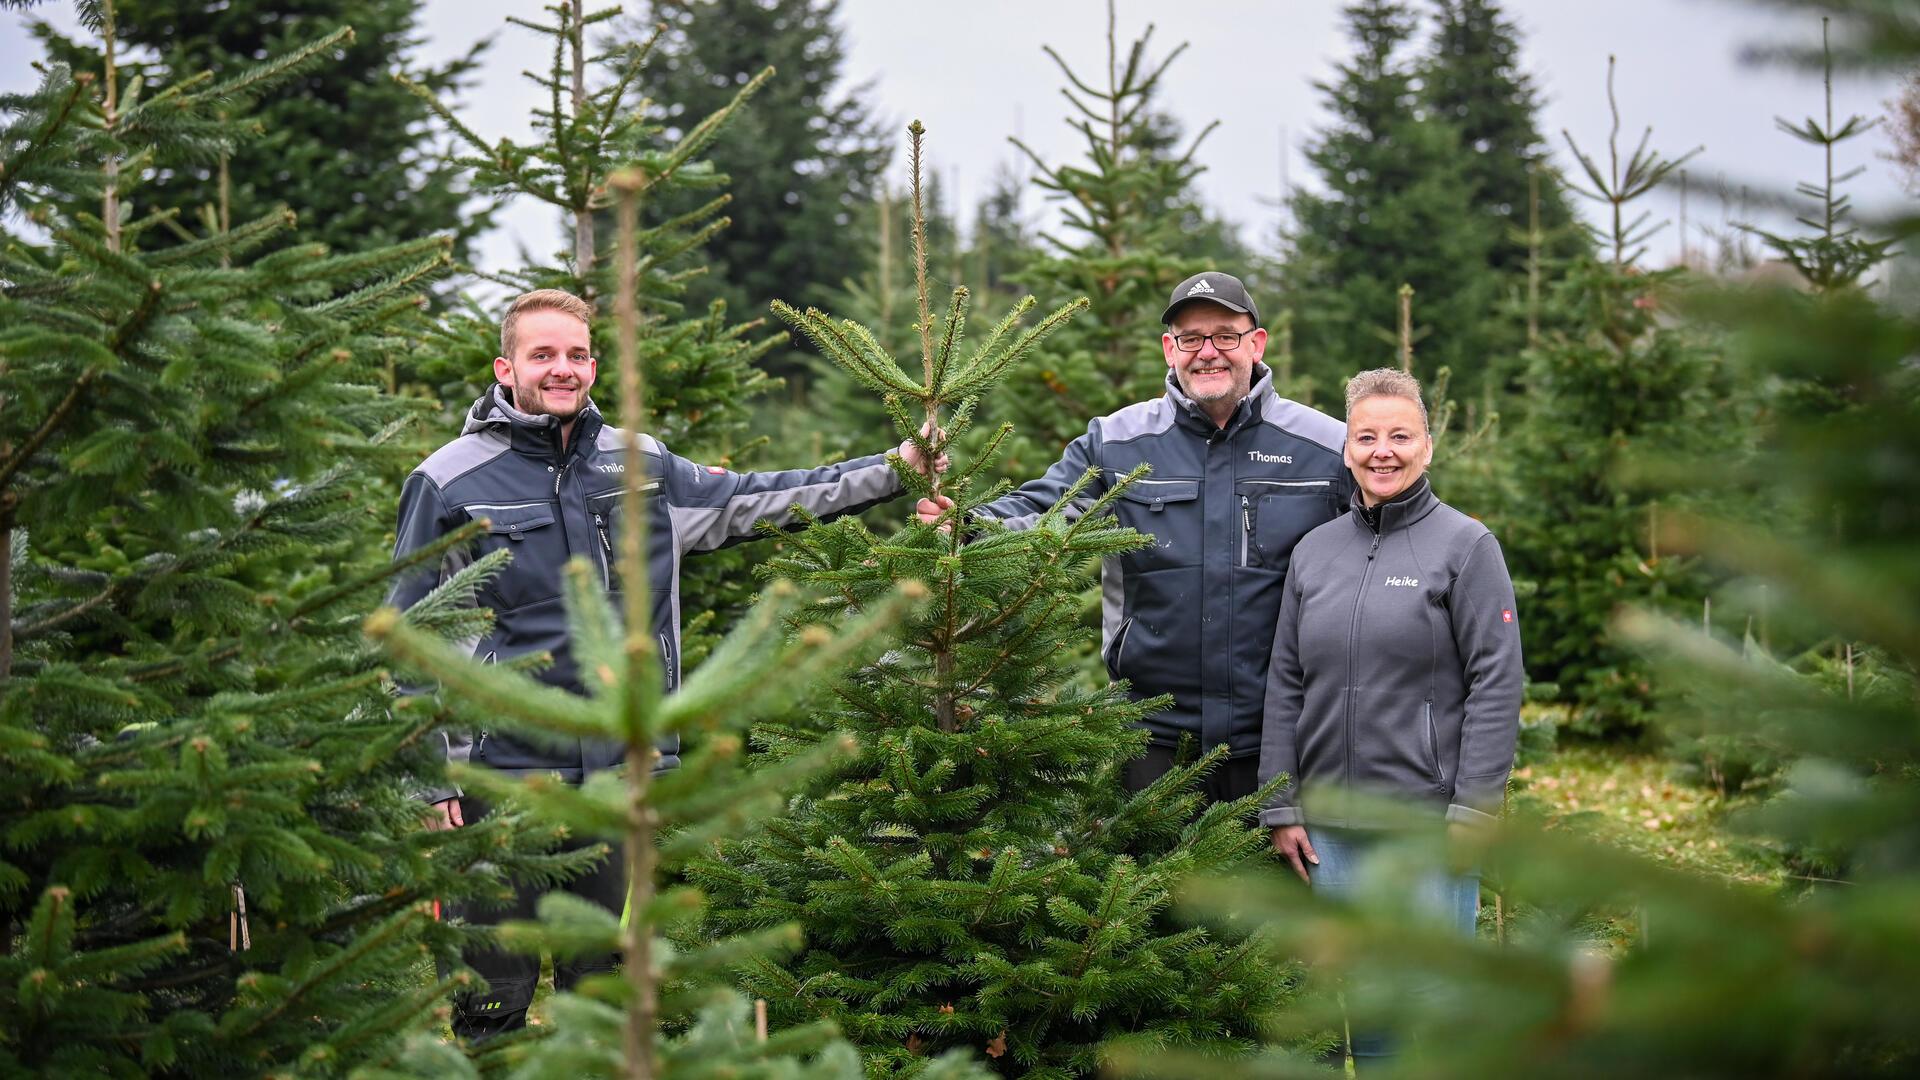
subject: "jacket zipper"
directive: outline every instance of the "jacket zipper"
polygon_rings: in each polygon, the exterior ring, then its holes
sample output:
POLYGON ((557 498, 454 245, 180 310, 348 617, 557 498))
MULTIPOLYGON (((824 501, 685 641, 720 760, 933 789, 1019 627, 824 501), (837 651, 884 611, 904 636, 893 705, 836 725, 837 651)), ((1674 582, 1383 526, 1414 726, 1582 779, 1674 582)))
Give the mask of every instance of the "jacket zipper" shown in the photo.
POLYGON ((667 634, 662 633, 657 636, 660 643, 664 662, 664 670, 665 692, 671 692, 677 690, 676 661, 672 645, 667 634))
POLYGON ((1349 791, 1353 785, 1353 734, 1354 696, 1356 692, 1354 685, 1354 657, 1357 646, 1358 619, 1374 559, 1381 543, 1381 534, 1375 529, 1354 603, 1350 623, 1346 678, 1348 687, 1345 722, 1345 780, 1349 791))
POLYGON ((475 759, 484 760, 484 746, 489 732, 482 730, 478 732, 478 736, 471 755, 475 759))
POLYGON ((1428 737, 1433 764, 1433 768, 1437 783, 1442 787, 1447 783, 1439 755, 1437 733, 1433 720, 1432 709, 1432 702, 1429 698, 1425 703, 1425 717, 1428 737))
POLYGON ((1240 499, 1243 516, 1243 532, 1241 540, 1239 563, 1242 567, 1248 566, 1249 545, 1252 528, 1250 502, 1248 496, 1241 494, 1240 499))
POLYGON ((602 514, 596 513, 594 519, 596 529, 601 545, 600 555, 602 564, 604 586, 610 593, 611 587, 610 562, 612 551, 608 534, 602 514))

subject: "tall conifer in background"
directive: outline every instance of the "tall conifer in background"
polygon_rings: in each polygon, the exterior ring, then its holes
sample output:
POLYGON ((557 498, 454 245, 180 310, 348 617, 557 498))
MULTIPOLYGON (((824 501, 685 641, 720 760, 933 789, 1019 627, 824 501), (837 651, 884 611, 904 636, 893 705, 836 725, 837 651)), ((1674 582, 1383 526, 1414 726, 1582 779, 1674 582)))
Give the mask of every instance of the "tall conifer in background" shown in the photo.
POLYGON ((1590 249, 1591 241, 1571 207, 1565 187, 1551 167, 1546 143, 1538 127, 1539 96, 1522 64, 1520 31, 1493 0, 1434 0, 1432 39, 1417 66, 1421 100, 1430 116, 1455 128, 1466 163, 1472 208, 1492 242, 1487 266, 1497 275, 1500 303, 1486 315, 1481 328, 1486 378, 1471 379, 1463 389, 1504 395, 1516 386, 1525 364, 1520 352, 1527 343, 1524 305, 1531 263, 1559 269, 1590 249))
MULTIPOLYGON (((1600 204, 1607 226, 1595 230, 1598 254, 1580 259, 1549 294, 1560 325, 1529 355, 1527 421, 1502 444, 1521 497, 1501 519, 1515 579, 1534 586, 1522 628, 1530 675, 1576 706, 1574 726, 1591 734, 1630 734, 1642 725, 1655 692, 1648 666, 1610 634, 1610 623, 1622 605, 1639 604, 1684 614, 1696 614, 1708 584, 1696 561, 1658 550, 1656 497, 1625 468, 1636 454, 1693 454, 1692 460, 1728 463, 1737 458, 1753 418, 1754 397, 1730 384, 1717 340, 1661 314, 1673 302, 1685 268, 1647 271, 1640 264, 1647 238, 1657 229, 1638 204, 1692 155, 1668 159, 1642 140, 1623 158, 1616 107, 1604 158, 1571 147, 1587 178, 1576 191, 1600 204)), ((1610 60, 1607 87, 1610 106, 1614 100, 1610 60)))
MULTIPOLYGON (((1071 660, 1088 635, 1070 615, 1098 560, 1146 542, 1102 513, 1118 486, 1073 520, 1057 512, 1023 533, 971 521, 970 512, 1000 489, 983 481, 1003 427, 982 455, 935 481, 904 473, 910 492, 952 496, 949 530, 917 523, 887 538, 848 518, 798 535, 769 568, 818 592, 804 617, 837 623, 857 618, 905 578, 926 582, 932 597, 906 618, 898 647, 843 679, 808 722, 763 725, 755 731, 769 768, 782 768, 824 730, 843 728, 861 740, 858 752, 806 787, 785 817, 719 842, 691 873, 714 897, 712 925, 733 933, 794 919, 805 928, 809 948, 791 962, 745 964, 744 983, 784 1023, 831 1018, 865 1051, 870 1074, 914 1073, 929 1053, 962 1046, 986 1054, 1000 1074, 1062 1078, 1094 1074, 1115 1040, 1241 1051, 1292 990, 1288 971, 1261 961, 1253 941, 1169 924, 1164 910, 1176 885, 1257 859, 1266 838, 1245 821, 1258 796, 1198 812, 1195 776, 1225 753, 1176 771, 1130 801, 1121 794, 1118 771, 1145 743, 1137 723, 1161 701, 1130 702, 1120 686, 1080 687, 1071 660)), ((914 215, 918 372, 911 376, 864 326, 782 306, 781 314, 885 401, 903 433, 946 427, 926 449, 936 454, 969 423, 975 404, 1085 302, 1066 305, 1022 331, 1030 297, 969 346, 967 290, 957 288, 943 315, 932 308, 924 230, 914 215)), ((917 203, 922 129, 911 127, 917 203)))
MULTIPOLYGON (((1421 99, 1434 117, 1454 126, 1470 159, 1466 170, 1475 190, 1475 212, 1490 219, 1490 229, 1497 238, 1489 263, 1509 277, 1524 274, 1528 255, 1525 234, 1529 227, 1529 173, 1549 162, 1548 146, 1538 126, 1539 93, 1522 63, 1520 31, 1495 0, 1433 0, 1433 35, 1417 68, 1421 99)), ((1539 226, 1552 238, 1547 257, 1565 261, 1591 246, 1557 178, 1549 172, 1540 186, 1539 226)))
MULTIPOLYGON (((125 74, 166 86, 203 73, 225 80, 348 24, 355 34, 334 46, 327 64, 299 72, 246 111, 247 121, 230 126, 234 142, 225 154, 183 159, 151 179, 148 197, 181 209, 184 224, 192 224, 207 209, 226 222, 249 222, 284 204, 300 217, 299 243, 320 241, 336 252, 356 251, 448 233, 455 237, 454 257, 465 258, 471 241, 492 224, 437 144, 427 106, 393 81, 392 75, 408 68, 418 37, 419 0, 310 0, 294 10, 270 0, 233 0, 217 5, 179 0, 121 0, 115 6, 115 25, 125 74), (144 61, 127 63, 126 50, 144 61)), ((474 75, 484 44, 440 67, 413 74, 419 82, 447 100, 457 100, 474 75)), ((43 24, 34 27, 52 57, 78 70, 98 70, 99 52, 85 43, 69 41, 43 24)), ((150 244, 184 243, 187 237, 163 226, 150 244)), ((286 235, 273 243, 296 242, 286 235)))
POLYGON ((1861 175, 1868 166, 1836 167, 1835 153, 1878 126, 1881 121, 1856 114, 1835 122, 1832 90, 1833 62, 1829 36, 1829 20, 1822 19, 1823 114, 1794 121, 1776 116, 1776 127, 1799 142, 1819 150, 1824 168, 1818 180, 1802 182, 1794 189, 1801 200, 1795 220, 1807 231, 1798 236, 1747 226, 1775 256, 1793 267, 1812 290, 1824 292, 1857 287, 1871 270, 1884 261, 1895 247, 1892 239, 1870 239, 1853 220, 1852 198, 1840 187, 1861 175))
MULTIPOLYGON (((235 104, 310 68, 351 40, 347 28, 217 81, 195 73, 156 85, 118 70, 113 6, 99 5, 103 67, 82 73, 54 64, 37 93, 0 98, 0 222, 31 222, 0 237, 0 772, 0 917, 9 928, 0 957, 0 1071, 10 1075, 336 1075, 389 1058, 449 989, 421 972, 428 950, 456 951, 456 932, 433 921, 431 899, 483 895, 506 873, 549 877, 569 866, 527 852, 551 837, 504 822, 461 835, 425 833, 412 792, 441 768, 423 748, 438 709, 388 707, 378 655, 359 645, 354 628, 393 570, 379 538, 389 513, 377 479, 394 454, 386 439, 409 409, 380 391, 380 358, 412 324, 422 288, 448 269, 447 237, 341 255, 290 240, 293 215, 283 208, 225 229, 194 228, 191 209, 161 202, 147 182, 183 157, 219 153, 241 137, 235 104)), ((464 636, 478 624, 457 602, 492 567, 476 564, 407 617, 425 629, 464 636)))
POLYGON ((1392 363, 1398 289, 1410 283, 1421 297, 1423 354, 1477 386, 1493 347, 1486 328, 1503 289, 1491 258, 1502 238, 1491 216, 1477 211, 1476 161, 1461 148, 1459 129, 1424 106, 1418 91, 1415 63, 1404 55, 1418 23, 1410 7, 1394 0, 1363 0, 1344 9, 1356 51, 1330 82, 1317 83, 1335 119, 1308 147, 1305 154, 1320 176, 1322 190, 1298 189, 1290 202, 1294 231, 1286 238, 1289 299, 1295 313, 1296 370, 1337 386, 1353 371, 1392 363))
POLYGON ((1088 316, 1064 327, 1057 343, 1008 375, 1012 392, 986 402, 990 414, 1011 421, 1016 431, 1003 450, 1002 471, 1023 480, 1040 474, 1092 418, 1161 393, 1166 367, 1158 346, 1158 316, 1173 285, 1202 266, 1178 250, 1193 178, 1205 168, 1197 154, 1213 123, 1183 146, 1169 144, 1167 127, 1155 110, 1164 72, 1187 49, 1184 44, 1157 58, 1150 53, 1153 26, 1128 45, 1117 37, 1115 11, 1107 5, 1107 70, 1089 79, 1077 73, 1050 47, 1044 47, 1069 84, 1062 91, 1073 108, 1066 121, 1085 140, 1085 160, 1052 165, 1014 139, 1039 171, 1033 182, 1064 210, 1065 233, 1041 232, 1039 255, 1015 279, 1051 303, 1083 295, 1090 303, 1088 316))
MULTIPOLYGON (((753 106, 730 121, 736 130, 707 154, 716 169, 728 175, 734 224, 702 240, 699 253, 711 272, 690 282, 691 295, 701 301, 724 297, 736 311, 760 312, 776 297, 820 305, 868 265, 873 225, 872 214, 889 148, 870 114, 866 87, 843 85, 844 42, 838 0, 649 0, 632 22, 616 24, 617 38, 646 41, 657 23, 666 27, 650 62, 638 75, 637 88, 650 102, 649 121, 660 126, 660 147, 682 137, 707 116, 727 106, 743 81, 772 66, 781 74, 757 93, 753 106)), ((686 212, 697 200, 665 192, 647 211, 657 220, 686 212)))

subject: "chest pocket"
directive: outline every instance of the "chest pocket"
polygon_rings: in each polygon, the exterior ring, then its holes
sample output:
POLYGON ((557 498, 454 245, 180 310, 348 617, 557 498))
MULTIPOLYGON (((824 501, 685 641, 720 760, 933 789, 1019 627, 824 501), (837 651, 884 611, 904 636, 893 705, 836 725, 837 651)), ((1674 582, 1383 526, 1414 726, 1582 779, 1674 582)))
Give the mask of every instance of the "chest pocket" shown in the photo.
POLYGON ((1124 558, 1126 565, 1139 569, 1198 564, 1200 554, 1201 524, 1199 517, 1200 481, 1188 479, 1141 479, 1124 489, 1115 511, 1120 522, 1152 537, 1153 545, 1127 554, 1124 558))
MULTIPOLYGON (((586 497, 585 504, 594 551, 589 556, 609 593, 619 591, 620 581, 621 537, 625 529, 624 490, 616 488, 586 497)), ((659 481, 650 481, 641 486, 643 513, 649 514, 650 545, 657 550, 670 542, 669 525, 661 511, 656 497, 661 493, 659 481)))
POLYGON ((1242 480, 1238 486, 1247 510, 1243 523, 1246 533, 1245 565, 1283 571, 1288 567, 1292 550, 1306 533, 1340 513, 1335 501, 1336 491, 1333 479, 1291 479, 1287 480, 1242 480))
POLYGON ((465 508, 472 517, 489 519, 489 531, 480 546, 485 554, 502 548, 511 552, 512 562, 481 589, 484 605, 506 611, 560 596, 560 568, 567 557, 566 542, 552 503, 541 503, 500 506, 476 505, 465 508))

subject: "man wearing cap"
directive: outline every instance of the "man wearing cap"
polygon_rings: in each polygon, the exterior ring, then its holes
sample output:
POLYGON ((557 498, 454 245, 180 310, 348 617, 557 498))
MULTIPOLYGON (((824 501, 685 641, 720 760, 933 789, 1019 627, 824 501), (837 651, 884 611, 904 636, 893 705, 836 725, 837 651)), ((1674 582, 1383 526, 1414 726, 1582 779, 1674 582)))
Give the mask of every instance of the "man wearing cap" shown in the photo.
MULTIPOLYGON (((1343 462, 1344 424, 1275 393, 1271 371, 1261 362, 1268 335, 1242 282, 1230 274, 1209 270, 1177 285, 1163 314, 1162 350, 1169 371, 1164 395, 1095 419, 1044 475, 980 510, 1012 529, 1028 528, 1092 467, 1100 477, 1064 513, 1071 519, 1108 486, 1144 462, 1152 472, 1123 491, 1116 510, 1119 521, 1153 537, 1151 545, 1107 560, 1103 567, 1103 654, 1110 677, 1126 680, 1134 700, 1170 693, 1173 703, 1149 719, 1150 749, 1128 767, 1124 780, 1129 791, 1141 790, 1175 765, 1182 743, 1191 739, 1201 753, 1226 744, 1231 757, 1206 778, 1206 795, 1215 802, 1237 798, 1256 790, 1266 670, 1291 551, 1303 534, 1345 511, 1352 482, 1343 462)), ((921 500, 915 510, 928 523, 953 504, 921 500)))

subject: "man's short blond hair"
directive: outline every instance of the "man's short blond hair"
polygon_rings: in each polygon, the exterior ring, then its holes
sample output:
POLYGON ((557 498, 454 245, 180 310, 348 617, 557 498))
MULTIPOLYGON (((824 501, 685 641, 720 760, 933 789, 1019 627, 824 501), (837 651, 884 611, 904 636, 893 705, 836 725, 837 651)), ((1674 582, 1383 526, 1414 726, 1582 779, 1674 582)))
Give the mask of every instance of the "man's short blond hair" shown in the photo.
POLYGON ((1346 408, 1349 418, 1356 404, 1368 398, 1384 396, 1404 398, 1413 402, 1419 409, 1423 430, 1429 429, 1428 416, 1420 382, 1411 374, 1396 368, 1377 368, 1356 374, 1348 382, 1346 388, 1346 408))
POLYGON ((523 313, 544 310, 556 310, 574 316, 590 327, 595 314, 593 306, 579 297, 561 289, 540 289, 521 294, 511 302, 501 322, 501 356, 513 360, 518 320, 523 313))

